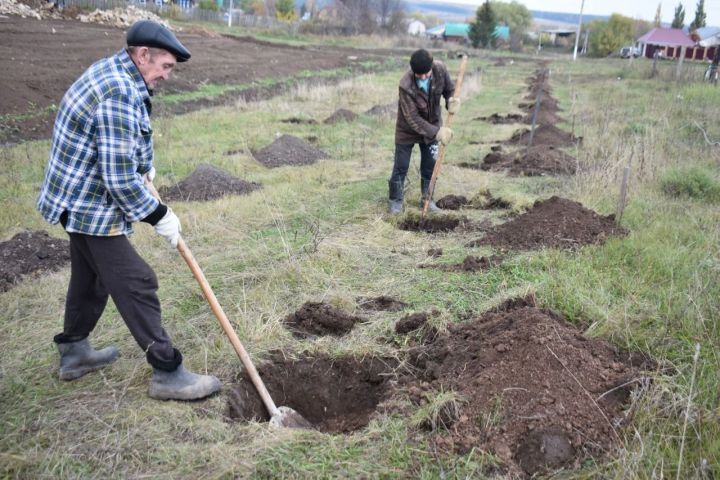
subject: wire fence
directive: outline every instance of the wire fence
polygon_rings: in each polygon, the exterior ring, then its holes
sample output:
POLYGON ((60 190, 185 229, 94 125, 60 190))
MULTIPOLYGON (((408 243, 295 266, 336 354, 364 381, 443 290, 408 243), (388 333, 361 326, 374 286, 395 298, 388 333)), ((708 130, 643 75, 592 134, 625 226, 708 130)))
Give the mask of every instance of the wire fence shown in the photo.
POLYGON ((299 22, 282 22, 272 17, 264 16, 248 15, 239 10, 228 8, 216 11, 199 8, 189 0, 178 0, 178 4, 165 3, 160 0, 139 0, 134 1, 120 0, 64 0, 64 6, 74 6, 85 9, 111 10, 117 8, 126 8, 131 5, 141 9, 150 11, 158 15, 179 20, 208 22, 248 28, 263 28, 295 34, 299 31, 299 22))

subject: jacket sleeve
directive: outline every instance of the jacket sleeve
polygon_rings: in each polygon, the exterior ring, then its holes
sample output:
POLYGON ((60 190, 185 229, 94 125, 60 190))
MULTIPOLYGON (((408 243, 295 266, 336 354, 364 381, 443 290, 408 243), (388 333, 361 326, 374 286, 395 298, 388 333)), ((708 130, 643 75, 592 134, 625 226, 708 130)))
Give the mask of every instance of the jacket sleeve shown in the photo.
POLYGON ((116 204, 123 212, 128 222, 134 222, 144 219, 158 209, 159 201, 152 196, 142 183, 142 178, 138 173, 138 161, 135 155, 137 139, 140 135, 139 119, 141 115, 130 98, 124 95, 119 95, 108 98, 99 104, 95 113, 96 141, 98 156, 98 164, 105 188, 116 204))
POLYGON ((408 124, 414 131, 423 136, 432 139, 436 137, 439 127, 434 125, 423 119, 418 112, 417 107, 411 94, 406 91, 401 87, 399 90, 399 105, 401 112, 408 124))

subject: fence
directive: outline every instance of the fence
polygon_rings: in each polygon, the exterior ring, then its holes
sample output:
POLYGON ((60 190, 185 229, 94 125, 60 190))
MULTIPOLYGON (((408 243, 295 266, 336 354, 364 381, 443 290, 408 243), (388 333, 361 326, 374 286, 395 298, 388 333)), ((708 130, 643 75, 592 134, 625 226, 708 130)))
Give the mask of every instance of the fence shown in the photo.
POLYGON ((272 17, 264 16, 247 15, 236 9, 230 9, 215 11, 201 9, 191 4, 190 0, 178 0, 177 4, 164 3, 160 0, 141 0, 137 1, 117 0, 64 0, 65 6, 75 6, 85 9, 91 9, 109 10, 117 8, 125 8, 131 5, 141 9, 145 9, 161 16, 168 16, 180 20, 209 22, 248 28, 263 28, 282 31, 292 34, 298 33, 299 22, 281 22, 272 17))

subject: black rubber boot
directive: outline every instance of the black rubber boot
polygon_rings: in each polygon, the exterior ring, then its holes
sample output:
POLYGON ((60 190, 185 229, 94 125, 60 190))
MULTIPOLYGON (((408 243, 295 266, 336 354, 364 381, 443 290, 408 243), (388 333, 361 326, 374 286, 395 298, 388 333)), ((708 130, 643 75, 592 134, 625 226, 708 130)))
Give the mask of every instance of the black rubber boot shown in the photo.
POLYGON ((392 215, 397 215, 401 213, 403 208, 403 193, 404 181, 395 181, 389 180, 389 213, 392 215))
POLYGON ((58 343, 57 345, 60 355, 60 368, 59 377, 63 380, 73 380, 81 377, 88 373, 106 366, 116 361, 119 355, 118 349, 114 347, 108 347, 101 350, 94 350, 90 344, 88 338, 79 341, 66 343, 58 343))
POLYGON ((221 389, 222 385, 219 379, 210 375, 202 375, 196 374, 184 368, 181 363, 177 369, 171 372, 166 371, 155 368, 149 389, 149 396, 156 399, 163 400, 198 400, 209 396, 217 392, 221 389))
MULTIPOLYGON (((424 207, 424 202, 427 197, 428 199, 428 194, 430 183, 431 182, 429 179, 421 178, 421 190, 420 209, 422 210, 424 207)), ((428 211, 430 212, 437 213, 442 211, 431 198, 428 205, 428 211)))

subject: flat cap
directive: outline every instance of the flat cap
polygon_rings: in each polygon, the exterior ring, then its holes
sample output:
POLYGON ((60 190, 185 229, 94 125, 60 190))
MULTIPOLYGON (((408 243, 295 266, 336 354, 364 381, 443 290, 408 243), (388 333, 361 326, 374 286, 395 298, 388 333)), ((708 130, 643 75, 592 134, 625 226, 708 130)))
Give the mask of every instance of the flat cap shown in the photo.
POLYGON ((148 20, 140 20, 133 24, 127 31, 127 46, 141 46, 158 48, 167 50, 176 57, 177 62, 184 62, 190 59, 191 55, 190 51, 177 39, 172 31, 160 24, 156 22, 148 20))

